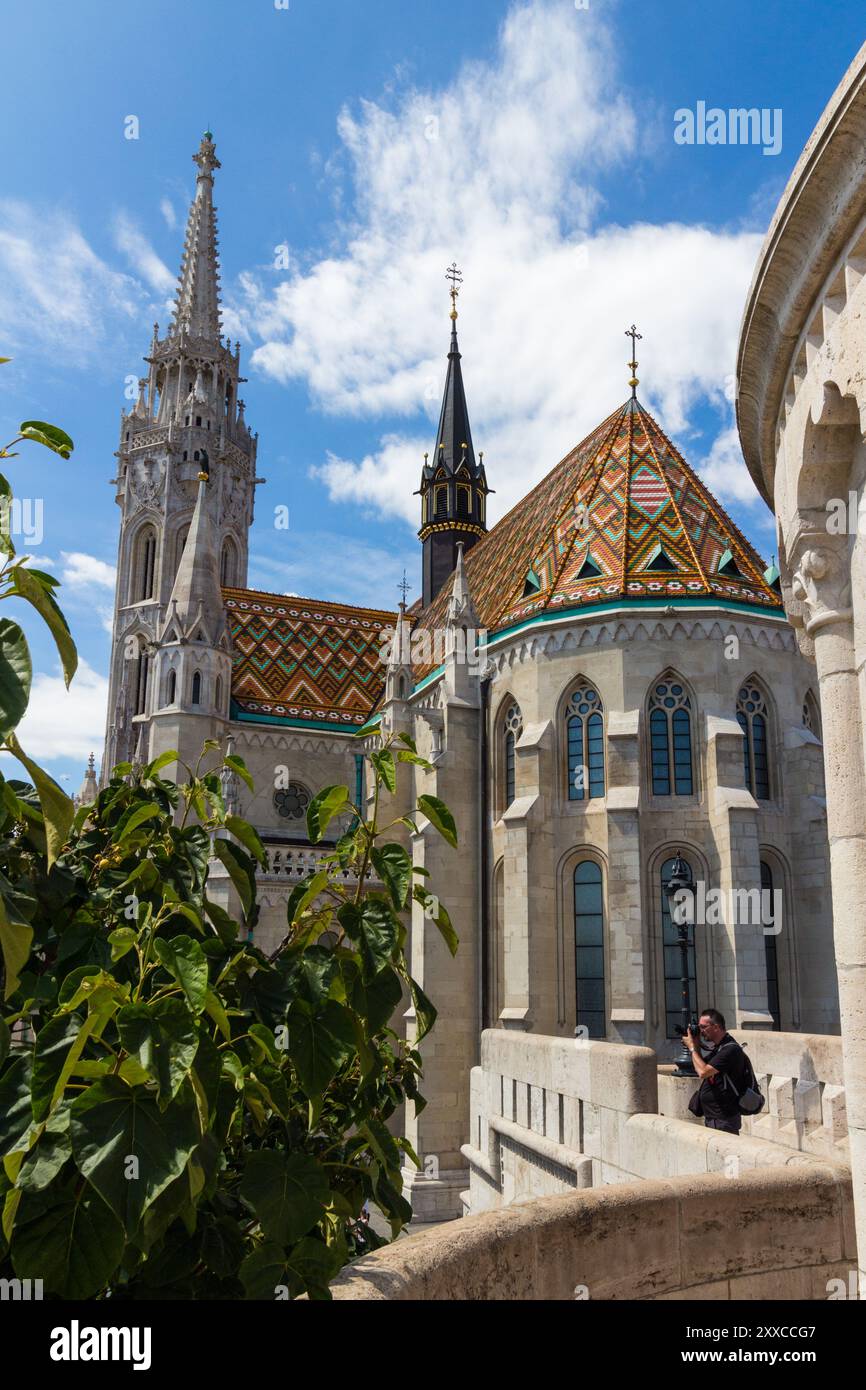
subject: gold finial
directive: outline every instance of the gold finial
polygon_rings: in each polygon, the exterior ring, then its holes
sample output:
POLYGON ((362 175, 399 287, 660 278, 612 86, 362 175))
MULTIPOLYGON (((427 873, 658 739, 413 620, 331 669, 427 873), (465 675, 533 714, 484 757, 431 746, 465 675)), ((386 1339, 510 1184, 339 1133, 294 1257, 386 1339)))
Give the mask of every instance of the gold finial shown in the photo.
POLYGON ((197 479, 199 482, 203 482, 207 483, 209 480, 209 476, 207 472, 200 471, 197 475, 197 479))
POLYGON ((452 307, 450 317, 454 322, 458 318, 456 303, 463 277, 455 262, 445 271, 446 277, 451 283, 450 293, 452 301, 452 307))
POLYGON ((632 389, 632 399, 636 399, 636 388, 639 383, 636 373, 638 363, 636 359, 636 340, 642 339, 642 334, 637 331, 636 327, 633 323, 630 328, 625 331, 626 336, 630 336, 632 340, 632 359, 628 364, 631 369, 632 373, 629 383, 632 389))

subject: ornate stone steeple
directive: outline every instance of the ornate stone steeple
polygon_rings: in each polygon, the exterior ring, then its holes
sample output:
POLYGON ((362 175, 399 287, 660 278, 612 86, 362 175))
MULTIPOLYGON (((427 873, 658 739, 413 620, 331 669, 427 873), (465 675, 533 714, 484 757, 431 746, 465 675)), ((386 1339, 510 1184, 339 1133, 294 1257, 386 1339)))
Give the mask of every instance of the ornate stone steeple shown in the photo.
POLYGON ((171 333, 219 342, 220 334, 218 244, 213 196, 214 170, 222 167, 216 155, 211 131, 205 131, 199 149, 193 158, 198 167, 195 196, 190 209, 171 333))
MULTIPOLYGON (((122 512, 109 699, 109 718, 102 775, 106 778, 116 761, 130 760, 139 744, 139 724, 146 724, 144 748, 148 754, 153 717, 169 702, 169 675, 164 658, 154 659, 167 641, 171 602, 177 618, 181 612, 180 579, 194 592, 196 612, 184 612, 184 640, 200 606, 199 624, 208 641, 217 643, 226 626, 220 588, 246 585, 248 532, 253 519, 257 438, 248 428, 239 399, 240 347, 221 337, 218 247, 213 193, 214 173, 220 166, 211 132, 206 131, 195 154, 196 187, 188 218, 173 319, 164 338, 155 324, 147 360, 149 370, 134 407, 122 416, 115 497, 122 512), (195 538, 189 557, 184 553, 188 536, 195 538)), ((216 675, 209 688, 204 667, 198 687, 202 709, 228 708, 228 682, 220 677, 220 702, 216 700, 216 675)))
POLYGON ((428 607, 455 568, 459 543, 468 551, 486 531, 486 496, 488 491, 481 453, 476 461, 472 440, 457 337, 457 297, 462 276, 455 264, 445 273, 451 282, 451 337, 442 407, 433 458, 426 456, 420 485, 422 524, 419 532, 423 553, 422 563, 423 575, 422 606, 428 607))

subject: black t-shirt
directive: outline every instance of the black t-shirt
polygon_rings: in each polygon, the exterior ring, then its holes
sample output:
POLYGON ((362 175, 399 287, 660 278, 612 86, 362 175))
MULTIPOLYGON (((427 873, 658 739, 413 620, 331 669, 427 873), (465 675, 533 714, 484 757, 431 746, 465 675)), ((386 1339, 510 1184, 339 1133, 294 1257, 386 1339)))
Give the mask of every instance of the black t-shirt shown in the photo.
POLYGON ((719 1074, 702 1082, 699 1094, 700 1102, 704 1116, 711 1119, 723 1119, 739 1113, 738 1096, 745 1088, 749 1079, 749 1064, 743 1049, 727 1032, 721 1040, 703 1059, 709 1065, 715 1068, 719 1074), (730 1078, 731 1085, 725 1083, 724 1077, 730 1078))

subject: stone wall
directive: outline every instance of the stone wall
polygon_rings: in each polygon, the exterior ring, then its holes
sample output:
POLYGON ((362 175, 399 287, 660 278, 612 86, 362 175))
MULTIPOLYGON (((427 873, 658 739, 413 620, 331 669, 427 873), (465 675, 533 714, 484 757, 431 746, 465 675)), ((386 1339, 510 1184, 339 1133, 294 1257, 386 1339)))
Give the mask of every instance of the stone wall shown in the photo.
POLYGON ((766 1113, 745 1120, 739 1137, 708 1129, 686 1109, 695 1083, 672 1076, 670 1067, 659 1067, 651 1049, 488 1029, 482 1036, 482 1063, 472 1071, 470 1141, 462 1150, 470 1166, 470 1187, 463 1195, 464 1209, 473 1214, 577 1189, 717 1171, 732 1179, 757 1168, 810 1165, 815 1157, 825 1159, 834 1171, 845 1173, 848 1159, 839 1039, 753 1031, 743 1035, 767 1101, 766 1113))
POLYGON ((496 1300, 823 1300, 847 1285, 855 1260, 849 1177, 828 1163, 813 1162, 743 1171, 736 1182, 717 1174, 675 1177, 553 1197, 448 1223, 397 1242, 356 1262, 331 1287, 335 1300, 491 1301, 496 1300))

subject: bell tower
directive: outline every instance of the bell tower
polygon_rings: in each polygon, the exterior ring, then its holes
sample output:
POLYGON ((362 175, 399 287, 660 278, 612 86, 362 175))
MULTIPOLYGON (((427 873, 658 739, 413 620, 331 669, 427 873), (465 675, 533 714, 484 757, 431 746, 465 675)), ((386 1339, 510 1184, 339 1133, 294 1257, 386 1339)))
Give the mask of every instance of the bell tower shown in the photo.
MULTIPOLYGON (((156 647, 166 630, 169 605, 196 510, 197 544, 213 554, 217 582, 202 591, 208 605, 221 611, 203 613, 204 629, 218 630, 223 620, 221 588, 246 585, 249 528, 253 519, 257 440, 246 425, 240 387, 240 345, 222 337, 220 318, 218 239, 213 195, 214 171, 220 168, 211 131, 205 131, 193 160, 197 167, 195 194, 190 208, 173 317, 164 338, 155 327, 136 405, 121 417, 116 489, 121 515, 103 779, 117 762, 148 755, 151 718, 173 692, 159 687, 155 672, 156 647), (201 477, 207 478, 206 499, 202 499, 201 477)), ((202 708, 215 713, 216 680, 197 686, 202 708)), ((227 711, 228 691, 224 672, 219 693, 227 711)))
POLYGON ((488 491, 481 453, 476 461, 472 440, 457 338, 457 302, 462 276, 455 262, 445 274, 451 285, 451 337, 445 387, 435 448, 432 460, 426 454, 420 486, 422 523, 418 534, 422 542, 422 606, 428 607, 456 567, 461 543, 465 554, 486 531, 486 498, 488 491))

